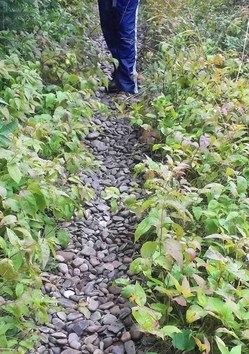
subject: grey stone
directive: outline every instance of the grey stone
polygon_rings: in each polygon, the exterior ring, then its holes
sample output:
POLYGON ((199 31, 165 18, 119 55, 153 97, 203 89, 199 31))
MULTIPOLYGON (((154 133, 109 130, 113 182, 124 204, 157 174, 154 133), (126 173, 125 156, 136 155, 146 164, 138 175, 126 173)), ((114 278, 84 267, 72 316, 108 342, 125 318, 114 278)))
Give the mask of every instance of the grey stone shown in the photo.
POLYGON ((144 334, 140 331, 138 329, 136 326, 137 325, 132 325, 131 329, 130 330, 131 338, 134 340, 140 340, 143 335, 144 334))
POLYGON ((81 252, 83 255, 91 257, 89 256, 96 256, 96 250, 95 252, 94 248, 90 247, 85 245, 81 252))
POLYGON ((98 337, 98 336, 96 333, 90 336, 87 336, 84 340, 84 344, 93 344, 96 340, 98 337))
POLYGON ((93 326, 89 326, 87 329, 88 332, 91 333, 95 333, 100 331, 103 327, 99 325, 91 325, 93 326))
POLYGON ((63 294, 64 297, 68 299, 71 298, 69 297, 75 295, 75 292, 71 290, 66 290, 63 294))
POLYGON ((64 258, 65 262, 68 262, 72 260, 75 256, 76 255, 72 252, 62 251, 58 251, 57 254, 58 255, 62 256, 64 258))
POLYGON ((102 323, 105 325, 109 325, 114 323, 118 320, 117 319, 114 315, 110 314, 107 314, 103 316, 102 319, 102 323))
POLYGON ((82 335, 87 328, 90 324, 88 320, 81 320, 79 321, 74 324, 73 324, 72 328, 71 328, 73 332, 75 332, 78 336, 82 336, 82 335))
POLYGON ((64 274, 68 273, 68 268, 67 264, 63 263, 59 263, 58 266, 58 270, 64 274))
POLYGON ((89 298, 88 301, 88 305, 87 305, 89 310, 93 312, 97 310, 99 306, 99 302, 94 300, 95 299, 89 298))
POLYGON ((58 312, 56 313, 58 314, 56 314, 59 319, 63 321, 66 321, 67 317, 67 316, 64 312, 60 311, 58 312))
POLYGON ((112 350, 112 354, 124 354, 124 345, 122 344, 117 344, 119 345, 114 345, 112 350))
POLYGON ((74 321, 82 317, 82 314, 78 312, 72 312, 68 314, 67 319, 69 321, 74 321))
POLYGON ((61 332, 55 332, 51 334, 53 337, 58 339, 61 338, 67 338, 67 335, 65 333, 61 332))
POLYGON ((124 324, 122 322, 118 322, 118 321, 112 324, 107 326, 108 331, 113 332, 111 333, 117 334, 124 329, 124 324))
POLYGON ((69 348, 65 350, 60 354, 81 354, 81 351, 69 348))
POLYGON ((57 300, 59 305, 60 305, 66 308, 75 308, 77 306, 75 302, 71 300, 67 299, 63 297, 62 297, 57 300))
POLYGON ((40 354, 44 354, 47 349, 45 345, 44 347, 43 345, 38 348, 38 353, 40 354))
POLYGON ((79 341, 80 340, 79 336, 75 333, 70 333, 68 337, 68 340, 69 344, 73 341, 79 341))
POLYGON ((100 312, 98 311, 97 311, 93 313, 90 318, 92 321, 99 321, 101 318, 102 317, 100 312))
POLYGON ((98 131, 93 131, 95 132, 92 132, 87 135, 87 139, 91 140, 94 139, 98 138, 100 134, 98 131))
POLYGON ((77 341, 74 340, 70 342, 70 347, 74 348, 72 349, 77 349, 77 350, 81 348, 81 343, 77 341))
POLYGON ((104 352, 102 350, 98 349, 96 349, 93 354, 104 354, 104 352))
POLYGON ((88 270, 89 268, 87 264, 85 263, 83 263, 80 267, 80 271, 83 272, 89 271, 88 270))
POLYGON ((97 347, 90 343, 86 345, 86 350, 87 348, 88 352, 93 353, 94 353, 94 352, 97 348, 97 347))
POLYGON ((108 146, 104 143, 99 140, 94 140, 92 143, 92 147, 93 145, 96 149, 97 148, 98 151, 106 151, 108 148, 108 146))
POLYGON ((121 293, 122 289, 122 288, 110 286, 108 289, 110 293, 114 294, 115 295, 119 295, 121 293))
POLYGON ((125 331, 125 333, 124 331, 121 337, 121 341, 123 342, 126 342, 131 339, 131 334, 129 332, 125 331))
POLYGON ((67 338, 58 338, 60 339, 56 339, 57 344, 62 345, 66 345, 67 343, 67 338))
POLYGON ((74 259, 72 263, 72 265, 74 268, 78 268, 79 267, 84 263, 84 259, 79 257, 78 257, 74 259))
POLYGON ((113 338, 111 337, 106 337, 108 338, 104 338, 103 341, 104 345, 104 349, 105 349, 112 345, 113 341, 113 338))
POLYGON ((123 307, 125 308, 121 309, 119 317, 121 319, 123 319, 129 316, 131 312, 131 309, 127 307, 123 307))
POLYGON ((134 342, 131 340, 128 341, 124 343, 125 350, 127 354, 136 354, 136 350, 134 342))
POLYGON ((110 301, 111 302, 108 302, 104 303, 99 306, 100 309, 105 310, 109 309, 114 306, 114 303, 110 301))

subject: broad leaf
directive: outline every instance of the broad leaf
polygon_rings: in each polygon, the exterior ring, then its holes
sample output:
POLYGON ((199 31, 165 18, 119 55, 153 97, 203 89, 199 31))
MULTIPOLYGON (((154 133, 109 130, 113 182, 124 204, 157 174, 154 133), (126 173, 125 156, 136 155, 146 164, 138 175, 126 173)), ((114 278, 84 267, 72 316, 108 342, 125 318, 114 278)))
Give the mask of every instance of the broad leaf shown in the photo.
POLYGON ((7 164, 7 168, 10 176, 18 185, 20 183, 21 179, 23 176, 17 164, 7 164))

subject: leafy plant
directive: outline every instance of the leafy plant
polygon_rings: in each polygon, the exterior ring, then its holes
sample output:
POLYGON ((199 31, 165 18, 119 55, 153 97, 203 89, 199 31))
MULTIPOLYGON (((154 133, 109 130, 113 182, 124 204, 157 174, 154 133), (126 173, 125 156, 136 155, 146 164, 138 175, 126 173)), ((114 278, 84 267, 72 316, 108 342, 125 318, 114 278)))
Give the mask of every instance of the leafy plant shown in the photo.
POLYGON ((146 55, 145 62, 148 79, 145 100, 134 106, 131 113, 132 122, 147 130, 159 131, 158 141, 151 146, 152 158, 148 157, 136 167, 136 173, 144 176, 147 199, 139 200, 129 197, 127 205, 142 219, 135 230, 135 241, 141 242, 141 255, 131 263, 130 269, 133 273, 143 277, 141 282, 124 284, 123 295, 130 299, 134 306, 132 312, 141 329, 171 343, 174 352, 208 353, 247 353, 249 319, 248 314, 249 274, 247 265, 248 241, 248 107, 248 64, 244 63, 242 76, 238 78, 238 64, 246 27, 244 15, 241 8, 221 0, 202 4, 192 1, 168 1, 163 7, 149 1, 144 14, 155 19, 157 27, 152 25, 148 32, 157 28, 151 45, 155 45, 155 39, 163 40, 146 55), (227 43, 231 30, 237 42, 236 46, 227 43), (223 22, 219 21, 221 7, 225 9, 223 22), (222 35, 216 27, 224 25, 222 35), (203 20, 207 17, 211 18, 211 22, 203 20), (231 27, 226 28, 225 23, 230 23, 231 27))
POLYGON ((66 247, 70 239, 68 233, 59 225, 64 221, 70 221, 73 216, 81 216, 84 203, 93 197, 93 191, 83 184, 77 174, 83 168, 88 170, 97 166, 84 144, 84 138, 89 129, 89 120, 96 111, 106 112, 106 108, 94 97, 94 89, 104 76, 100 69, 93 70, 92 64, 97 58, 97 51, 89 43, 90 24, 86 25, 87 19, 92 22, 91 4, 83 4, 78 1, 71 2, 50 0, 42 2, 13 1, 7 3, 11 14, 12 6, 30 17, 24 26, 23 20, 27 17, 16 17, 12 24, 14 29, 23 28, 21 32, 11 31, 9 24, 5 23, 0 35, 1 48, 0 53, 0 224, 0 344, 1 352, 25 353, 34 347, 34 342, 39 339, 36 335, 36 325, 47 321, 48 306, 54 306, 53 301, 41 293, 42 282, 41 272, 49 267, 50 257, 54 256, 58 247, 66 247), (92 54, 91 59, 84 61, 84 65, 80 65, 86 52, 92 54))

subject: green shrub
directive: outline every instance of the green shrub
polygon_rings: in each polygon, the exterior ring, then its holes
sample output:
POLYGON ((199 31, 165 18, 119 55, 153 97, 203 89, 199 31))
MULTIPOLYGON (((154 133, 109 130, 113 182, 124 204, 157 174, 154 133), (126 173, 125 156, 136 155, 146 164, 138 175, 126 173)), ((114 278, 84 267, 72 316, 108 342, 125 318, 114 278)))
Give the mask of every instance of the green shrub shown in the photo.
POLYGON ((244 63, 240 77, 238 77, 240 54, 246 28, 243 12, 229 3, 221 1, 203 3, 191 1, 168 1, 164 10, 148 0, 148 14, 161 24, 154 38, 164 38, 157 49, 148 53, 145 62, 148 81, 145 101, 134 106, 131 118, 134 123, 148 130, 156 129, 160 135, 159 141, 151 147, 154 152, 154 159, 148 158, 136 167, 137 173, 144 175, 148 196, 144 201, 127 200, 127 204, 143 219, 138 225, 135 234, 135 241, 144 242, 141 247, 141 256, 133 261, 130 268, 134 274, 143 274, 143 281, 127 284, 122 293, 134 303, 133 315, 142 330, 169 341, 176 352, 198 352, 208 354, 248 353, 248 305, 249 286, 248 255, 249 210, 248 195, 249 176, 248 155, 248 112, 249 108, 248 91, 248 64, 244 63), (227 42, 234 24, 233 33, 236 45, 227 42), (220 28, 223 24, 224 33, 220 34, 220 28), (221 8, 227 9, 221 16, 221 8), (216 28, 211 27, 217 22, 216 28))

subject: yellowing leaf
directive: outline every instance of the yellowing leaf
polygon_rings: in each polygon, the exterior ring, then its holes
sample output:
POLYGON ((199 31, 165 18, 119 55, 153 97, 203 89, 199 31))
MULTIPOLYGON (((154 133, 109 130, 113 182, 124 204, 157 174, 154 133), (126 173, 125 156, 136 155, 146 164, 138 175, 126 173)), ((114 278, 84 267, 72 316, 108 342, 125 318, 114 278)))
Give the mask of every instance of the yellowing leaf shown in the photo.
POLYGON ((184 277, 182 284, 182 293, 185 299, 186 298, 191 297, 192 295, 190 285, 188 280, 187 277, 184 277))
POLYGON ((169 239, 164 242, 164 247, 166 251, 178 264, 181 268, 183 265, 183 257, 182 246, 179 241, 177 241, 173 239, 169 239))
POLYGON ((157 328, 159 324, 158 322, 160 319, 162 315, 160 313, 146 307, 133 307, 132 312, 134 317, 140 326, 141 329, 147 332, 152 331, 157 328))
POLYGON ((186 321, 190 324, 206 316, 207 313, 199 306, 195 305, 193 305, 187 310, 186 315, 186 321))
POLYGON ((8 259, 2 259, 0 262, 0 276, 4 277, 2 278, 9 281, 16 280, 18 279, 18 273, 14 268, 14 266, 12 260, 8 259))

